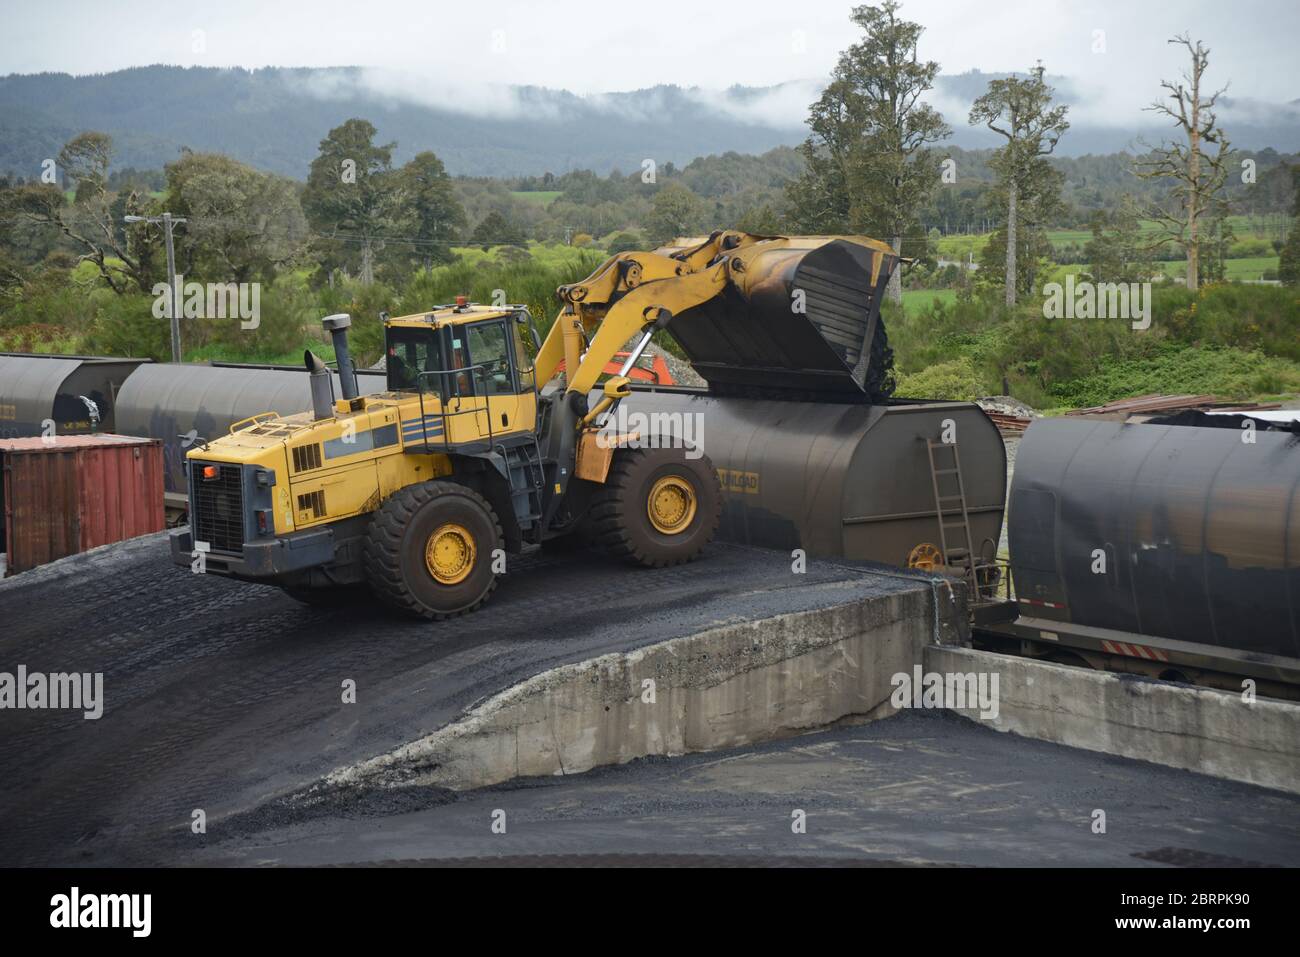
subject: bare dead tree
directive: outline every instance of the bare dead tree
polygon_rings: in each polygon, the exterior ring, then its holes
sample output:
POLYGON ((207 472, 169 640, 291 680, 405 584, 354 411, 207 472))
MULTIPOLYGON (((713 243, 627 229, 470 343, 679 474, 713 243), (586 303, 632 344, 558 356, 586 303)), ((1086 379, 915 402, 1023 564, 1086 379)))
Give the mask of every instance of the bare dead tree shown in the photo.
POLYGON ((1227 179, 1230 146, 1227 136, 1219 126, 1215 105, 1228 86, 1206 96, 1202 88, 1210 52, 1199 40, 1194 43, 1187 34, 1181 34, 1167 42, 1186 47, 1191 60, 1191 69, 1177 81, 1162 81, 1161 87, 1168 93, 1165 101, 1157 101, 1146 109, 1170 117, 1187 141, 1169 140, 1134 162, 1134 173, 1142 179, 1169 179, 1173 184, 1165 203, 1147 204, 1144 215, 1158 224, 1158 243, 1174 242, 1186 251, 1186 288, 1195 291, 1199 284, 1199 245, 1201 220, 1208 213, 1223 211, 1220 193, 1227 179), (1206 153, 1205 144, 1217 146, 1217 153, 1206 153))

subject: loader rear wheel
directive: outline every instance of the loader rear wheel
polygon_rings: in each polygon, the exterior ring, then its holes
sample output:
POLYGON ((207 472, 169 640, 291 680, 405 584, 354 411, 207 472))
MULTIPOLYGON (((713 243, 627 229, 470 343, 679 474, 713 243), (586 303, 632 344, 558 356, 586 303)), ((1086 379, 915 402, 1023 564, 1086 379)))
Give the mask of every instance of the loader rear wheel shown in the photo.
POLYGON ((474 490, 454 482, 430 481, 407 487, 391 496, 374 514, 365 542, 362 562, 371 589, 381 601, 400 611, 435 620, 466 614, 482 605, 496 585, 492 554, 503 545, 503 530, 490 504, 474 490))
POLYGON ((595 541, 613 554, 649 567, 661 567, 690 561, 711 541, 721 518, 721 490, 716 471, 707 456, 688 458, 684 449, 658 449, 625 449, 616 453, 603 489, 594 501, 589 515, 595 541))

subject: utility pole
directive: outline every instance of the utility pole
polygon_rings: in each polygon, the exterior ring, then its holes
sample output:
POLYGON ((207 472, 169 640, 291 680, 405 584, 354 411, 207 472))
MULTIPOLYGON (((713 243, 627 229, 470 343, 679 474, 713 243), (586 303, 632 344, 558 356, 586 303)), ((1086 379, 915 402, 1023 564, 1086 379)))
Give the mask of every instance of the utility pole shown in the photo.
POLYGON ((186 219, 182 217, 174 217, 167 211, 160 216, 125 216, 124 221, 128 223, 145 222, 153 224, 162 224, 164 228, 170 304, 169 313, 171 328, 171 340, 172 362, 181 363, 179 316, 179 292, 176 281, 173 235, 173 225, 177 223, 186 223, 186 219))

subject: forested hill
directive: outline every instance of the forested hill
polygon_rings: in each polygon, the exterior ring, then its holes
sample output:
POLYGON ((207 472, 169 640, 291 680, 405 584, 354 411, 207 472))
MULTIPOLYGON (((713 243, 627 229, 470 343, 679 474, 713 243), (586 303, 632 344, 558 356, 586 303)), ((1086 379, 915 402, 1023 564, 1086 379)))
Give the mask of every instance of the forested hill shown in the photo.
MULTIPOLYGON (((503 177, 578 169, 637 171, 646 157, 681 165, 698 156, 729 150, 758 154, 778 145, 798 142, 804 135, 798 120, 783 125, 752 122, 715 107, 700 93, 669 87, 591 98, 540 88, 506 88, 480 111, 420 104, 405 96, 384 95, 362 81, 362 70, 243 70, 152 66, 87 77, 51 74, 0 77, 0 170, 29 176, 71 136, 89 128, 113 135, 116 166, 155 169, 177 158, 180 148, 221 152, 262 169, 302 179, 326 132, 351 117, 363 116, 378 126, 380 142, 398 142, 394 158, 400 163, 421 150, 434 150, 453 174, 503 177)), ((725 96, 740 115, 746 109, 747 91, 735 90, 725 96)))
MULTIPOLYGON (((256 70, 149 66, 84 77, 53 73, 0 77, 0 171, 29 177, 73 135, 92 128, 113 135, 117 168, 158 169, 178 156, 181 148, 225 153, 262 169, 301 179, 326 132, 350 117, 363 116, 377 125, 381 142, 396 141, 399 164, 421 150, 434 150, 454 175, 510 177, 580 169, 638 171, 646 157, 680 166, 699 156, 724 152, 757 153, 803 140, 805 107, 818 95, 815 82, 711 92, 667 86, 583 98, 561 90, 506 86, 491 90, 432 90, 415 79, 360 68, 256 70)), ((1287 104, 1242 104, 1236 120, 1230 108, 1224 119, 1235 147, 1300 151, 1300 100, 1287 104)), ((952 145, 969 149, 996 145, 988 133, 965 125, 964 106, 987 85, 990 73, 939 77, 938 90, 953 130, 952 145)), ((1063 156, 1119 152, 1140 132, 1159 138, 1160 130, 1140 128, 1151 119, 1141 114, 1111 127, 1092 127, 1075 117, 1060 147, 1063 156)), ((1073 91, 1068 77, 1053 78, 1063 102, 1070 103, 1073 91)))

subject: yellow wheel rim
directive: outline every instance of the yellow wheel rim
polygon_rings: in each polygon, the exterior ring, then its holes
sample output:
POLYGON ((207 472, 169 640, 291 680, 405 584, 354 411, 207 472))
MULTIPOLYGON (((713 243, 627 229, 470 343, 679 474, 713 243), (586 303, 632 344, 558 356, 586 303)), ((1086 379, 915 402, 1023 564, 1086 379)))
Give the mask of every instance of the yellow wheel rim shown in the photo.
POLYGON ((473 537, 469 531, 459 524, 448 523, 438 527, 427 539, 425 558, 428 571, 437 582, 444 585, 456 585, 468 577, 475 563, 476 551, 473 537))
POLYGON ((909 555, 907 564, 909 568, 915 568, 930 571, 943 565, 943 560, 939 549, 930 542, 918 544, 909 555))
POLYGON ((654 483, 647 498, 647 512, 651 523, 658 532, 669 535, 678 533, 689 526, 696 514, 697 502, 694 488, 688 481, 678 476, 665 476, 654 483))

